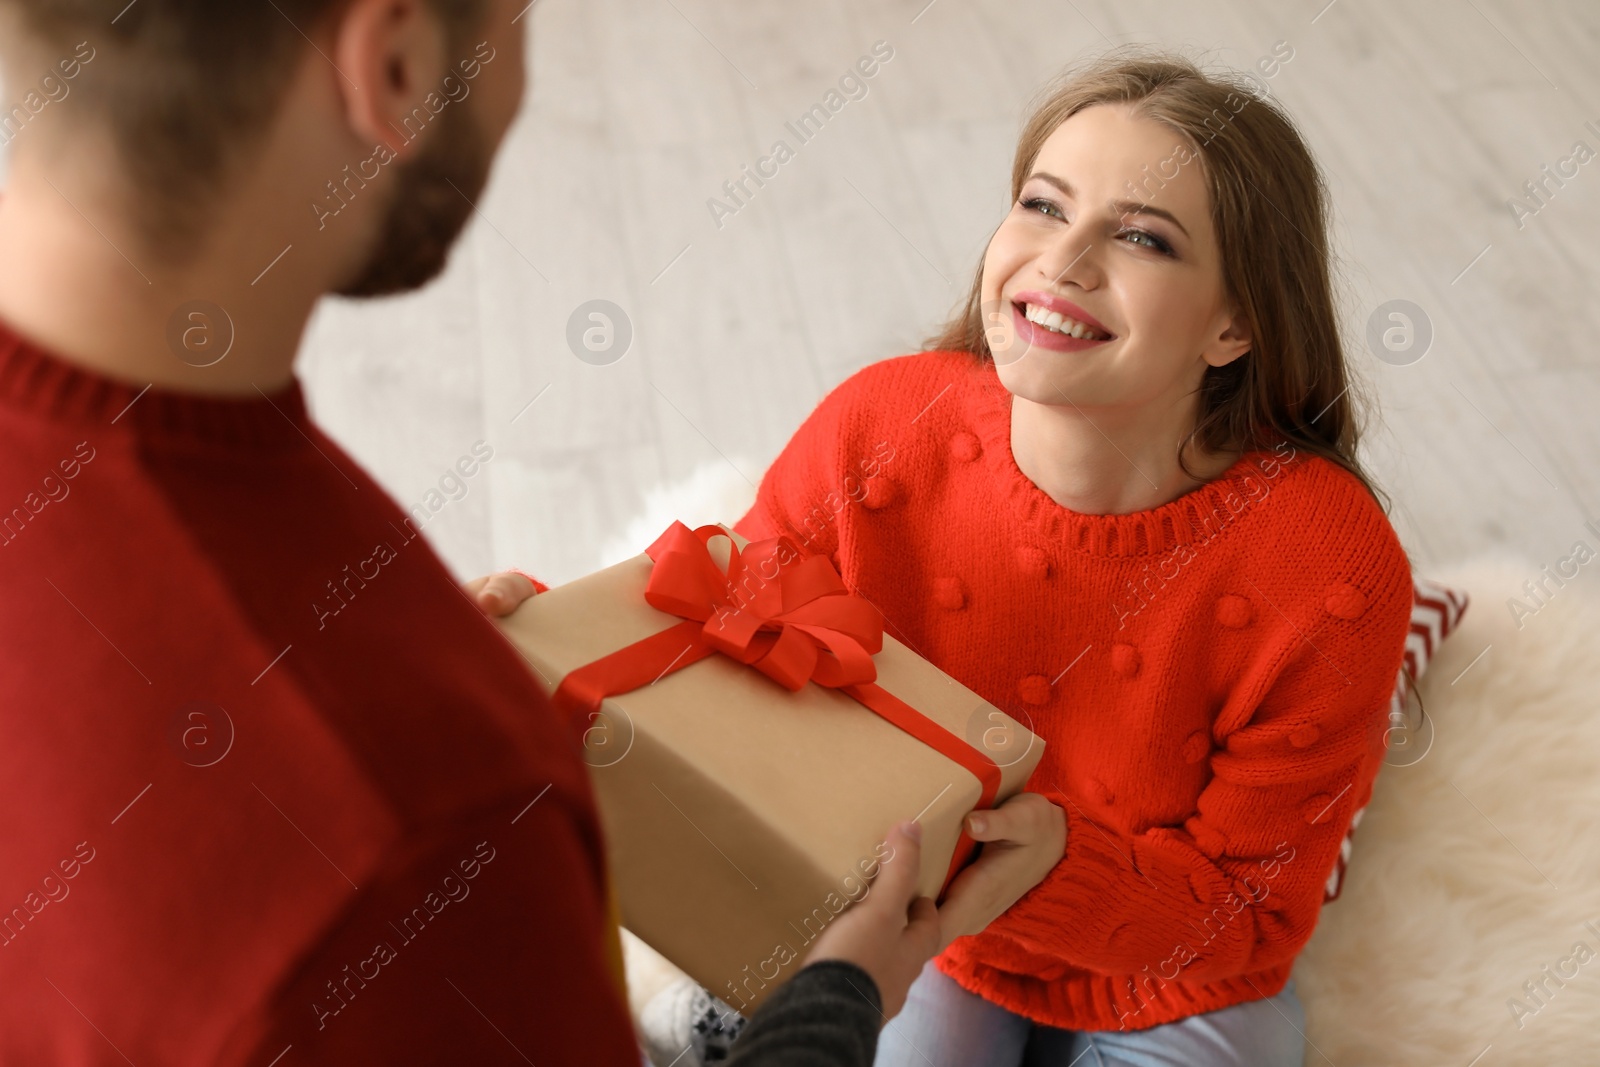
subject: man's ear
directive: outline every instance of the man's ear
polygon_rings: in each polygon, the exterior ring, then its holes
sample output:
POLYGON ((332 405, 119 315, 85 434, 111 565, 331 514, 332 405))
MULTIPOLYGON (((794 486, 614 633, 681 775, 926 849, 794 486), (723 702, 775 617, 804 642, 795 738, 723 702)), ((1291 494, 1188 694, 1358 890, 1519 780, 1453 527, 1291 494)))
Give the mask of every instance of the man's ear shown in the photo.
POLYGON ((345 118, 353 137, 365 145, 385 145, 401 159, 414 151, 418 138, 405 132, 404 121, 439 86, 445 73, 446 31, 433 7, 424 0, 350 0, 333 27, 332 63, 337 67, 336 84, 343 97, 345 118))
POLYGON ((1207 347, 1202 353, 1202 358, 1210 365, 1216 367, 1224 366, 1249 352, 1252 346, 1253 340, 1250 324, 1242 313, 1237 311, 1224 329, 1207 347))

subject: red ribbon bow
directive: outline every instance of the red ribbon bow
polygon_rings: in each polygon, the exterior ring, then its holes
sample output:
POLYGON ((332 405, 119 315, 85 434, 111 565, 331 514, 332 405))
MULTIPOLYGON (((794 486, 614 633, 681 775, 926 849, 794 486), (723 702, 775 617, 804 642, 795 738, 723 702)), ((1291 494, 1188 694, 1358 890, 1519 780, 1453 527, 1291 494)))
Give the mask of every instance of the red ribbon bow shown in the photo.
MULTIPOLYGON (((553 695, 554 705, 578 727, 598 710, 605 698, 637 689, 718 652, 755 668, 793 692, 810 681, 839 690, 976 775, 983 786, 978 808, 990 808, 1000 785, 1000 770, 992 758, 875 684, 876 669, 872 656, 882 650, 883 616, 870 602, 849 592, 826 556, 804 555, 787 537, 774 537, 739 547, 732 543, 726 570, 710 554, 709 541, 727 532, 712 524, 693 531, 676 521, 646 550, 654 565, 644 596, 650 605, 685 621, 568 673, 553 695)), ((947 886, 975 847, 964 826, 943 885, 947 886)))
POLYGON ((863 598, 851 596, 825 556, 803 556, 788 538, 772 538, 731 550, 726 573, 719 569, 709 553, 709 540, 723 533, 718 526, 705 526, 694 532, 676 521, 646 552, 655 563, 644 597, 657 610, 704 623, 700 636, 716 650, 757 669, 793 692, 810 680, 832 688, 876 680, 873 656, 882 649, 883 618, 877 609, 863 598))

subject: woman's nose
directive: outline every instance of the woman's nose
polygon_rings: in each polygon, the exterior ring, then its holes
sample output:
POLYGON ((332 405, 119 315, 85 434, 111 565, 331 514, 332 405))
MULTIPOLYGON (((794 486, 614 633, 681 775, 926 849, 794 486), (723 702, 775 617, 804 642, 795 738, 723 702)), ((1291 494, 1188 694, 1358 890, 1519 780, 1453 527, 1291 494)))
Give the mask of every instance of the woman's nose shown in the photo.
POLYGON ((1039 259, 1040 270, 1054 285, 1072 281, 1084 288, 1093 288, 1097 282, 1099 270, 1097 242, 1081 219, 1066 227, 1054 237, 1039 259))

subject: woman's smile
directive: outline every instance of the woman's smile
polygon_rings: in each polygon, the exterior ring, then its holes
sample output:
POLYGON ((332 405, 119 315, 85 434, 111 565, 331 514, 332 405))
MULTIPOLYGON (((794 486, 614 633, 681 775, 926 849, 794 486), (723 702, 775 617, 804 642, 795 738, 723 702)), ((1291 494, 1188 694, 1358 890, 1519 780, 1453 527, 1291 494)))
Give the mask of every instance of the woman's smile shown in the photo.
POLYGON ((1018 338, 1029 348, 1035 347, 1058 351, 1079 351, 1106 343, 1116 338, 1101 322, 1079 306, 1063 298, 1038 290, 1025 290, 1011 297, 1013 324, 1018 338))

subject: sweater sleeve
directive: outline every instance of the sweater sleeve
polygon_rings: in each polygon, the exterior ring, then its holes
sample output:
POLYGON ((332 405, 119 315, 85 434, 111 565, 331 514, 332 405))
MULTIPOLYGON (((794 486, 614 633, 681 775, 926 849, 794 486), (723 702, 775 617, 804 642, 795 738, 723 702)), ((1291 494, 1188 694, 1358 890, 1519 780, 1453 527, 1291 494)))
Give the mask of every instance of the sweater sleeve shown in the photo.
POLYGON ((879 991, 871 975, 852 962, 827 959, 802 968, 758 1009, 736 1039, 726 1067, 870 1067, 874 1059, 879 1031, 883 1021, 879 991))
POLYGON ((1160 825, 1132 835, 1099 824, 1059 789, 1040 789, 1064 809, 1068 824, 1067 853, 1050 874, 980 935, 1002 937, 1028 953, 1106 974, 1133 974, 1147 967, 1169 979, 1208 980, 1265 969, 1292 960, 1309 939, 1319 916, 1325 885, 1353 815, 1366 802, 1383 758, 1385 715, 1401 664, 1411 608, 1410 566, 1391 530, 1369 543, 1379 545, 1378 562, 1348 569, 1346 581, 1318 587, 1315 595, 1275 605, 1287 614, 1279 668, 1254 706, 1224 707, 1213 730, 1212 775, 1182 825, 1160 825))

